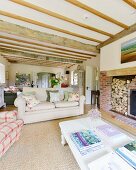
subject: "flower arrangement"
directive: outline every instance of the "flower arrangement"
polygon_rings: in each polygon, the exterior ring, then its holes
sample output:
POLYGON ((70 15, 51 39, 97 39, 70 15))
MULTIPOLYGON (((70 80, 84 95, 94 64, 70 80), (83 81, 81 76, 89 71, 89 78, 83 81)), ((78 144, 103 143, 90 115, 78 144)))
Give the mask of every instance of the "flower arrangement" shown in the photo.
POLYGON ((61 81, 61 79, 60 78, 56 78, 54 75, 53 77, 51 77, 50 81, 52 89, 55 85, 56 86, 59 85, 61 81))

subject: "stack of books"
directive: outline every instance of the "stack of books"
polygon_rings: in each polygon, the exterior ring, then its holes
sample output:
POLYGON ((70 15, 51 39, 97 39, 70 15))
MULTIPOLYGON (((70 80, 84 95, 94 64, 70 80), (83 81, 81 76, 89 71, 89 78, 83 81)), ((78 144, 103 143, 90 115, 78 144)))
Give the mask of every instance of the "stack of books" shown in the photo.
POLYGON ((107 137, 113 138, 114 137, 120 137, 124 135, 123 133, 122 133, 116 128, 111 125, 107 124, 105 124, 103 125, 97 126, 97 130, 107 137))
POLYGON ((125 161, 117 154, 115 152, 111 152, 107 154, 106 154, 103 156, 93 161, 88 165, 91 170, 136 170, 125 161))
POLYGON ((103 144, 101 140, 95 133, 90 130, 83 130, 83 131, 71 133, 71 135, 70 135, 72 140, 81 154, 82 155, 86 155, 87 153, 95 151, 102 148, 103 146, 103 144))
POLYGON ((128 144, 127 144, 124 146, 116 149, 116 153, 121 157, 135 169, 136 169, 136 140, 134 141, 133 141, 128 144))

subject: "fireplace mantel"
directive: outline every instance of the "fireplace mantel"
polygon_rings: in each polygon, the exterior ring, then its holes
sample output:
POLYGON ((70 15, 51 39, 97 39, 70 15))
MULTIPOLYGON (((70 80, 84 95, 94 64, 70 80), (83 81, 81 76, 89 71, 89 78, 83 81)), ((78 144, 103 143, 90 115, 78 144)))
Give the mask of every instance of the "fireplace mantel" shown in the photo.
POLYGON ((107 71, 106 70, 107 76, 121 76, 132 75, 136 75, 136 67, 131 67, 127 68, 113 70, 107 71))

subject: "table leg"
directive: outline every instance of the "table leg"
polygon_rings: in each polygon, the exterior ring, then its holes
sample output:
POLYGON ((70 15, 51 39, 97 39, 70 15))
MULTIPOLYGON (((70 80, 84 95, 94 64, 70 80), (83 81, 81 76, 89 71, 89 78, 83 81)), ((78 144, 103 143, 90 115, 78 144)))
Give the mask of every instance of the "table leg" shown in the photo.
POLYGON ((63 146, 67 143, 65 138, 62 134, 61 136, 61 143, 63 146))

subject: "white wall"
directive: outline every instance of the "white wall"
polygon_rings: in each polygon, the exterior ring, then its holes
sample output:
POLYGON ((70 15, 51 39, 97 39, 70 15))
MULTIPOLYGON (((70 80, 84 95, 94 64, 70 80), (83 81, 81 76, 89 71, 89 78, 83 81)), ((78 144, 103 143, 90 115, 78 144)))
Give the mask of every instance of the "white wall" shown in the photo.
POLYGON ((0 55, 0 64, 3 64, 5 66, 5 70, 2 72, 0 72, 0 75, 1 73, 3 78, 1 79, 4 79, 5 84, 8 86, 8 80, 6 80, 5 75, 6 72, 9 72, 9 65, 10 65, 8 61, 4 58, 2 58, 4 57, 0 55))
POLYGON ((44 72, 53 73, 57 74, 55 73, 60 73, 64 74, 64 69, 60 68, 49 67, 39 66, 30 65, 18 64, 10 64, 9 71, 10 69, 9 76, 9 85, 15 85, 15 79, 16 73, 20 73, 24 74, 22 73, 27 74, 31 74, 31 77, 39 72, 44 72))
POLYGON ((136 32, 133 33, 118 40, 102 48, 101 47, 100 58, 100 70, 102 71, 106 71, 111 70, 124 68, 131 67, 135 67, 136 65, 136 61, 132 62, 125 63, 121 64, 121 43, 125 42, 132 39, 136 37, 136 32))

